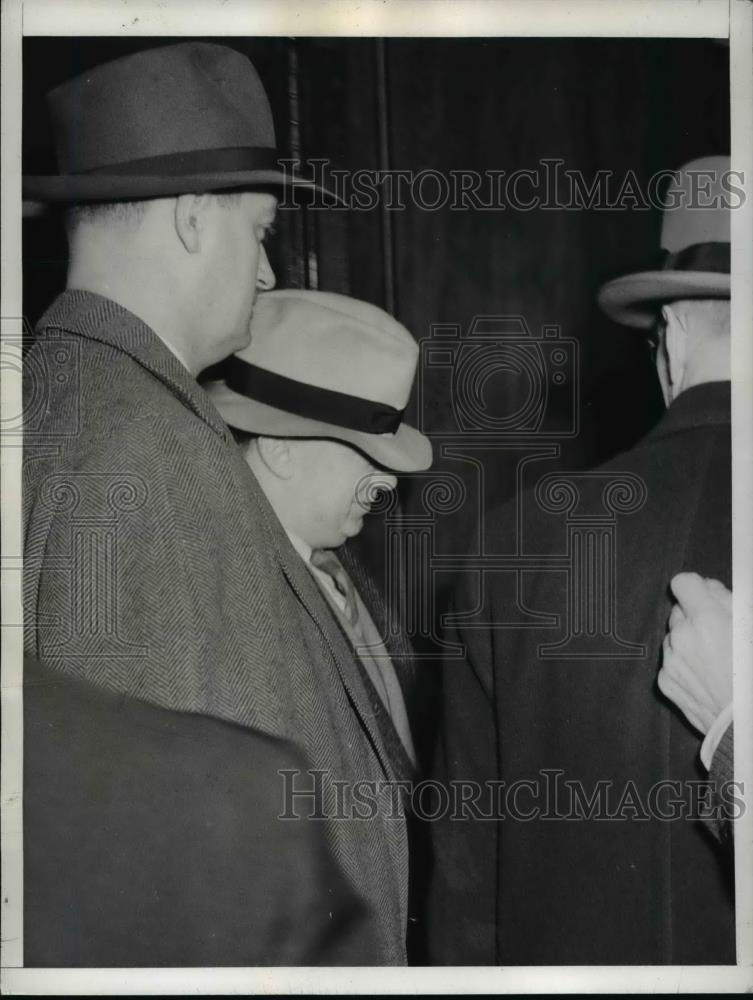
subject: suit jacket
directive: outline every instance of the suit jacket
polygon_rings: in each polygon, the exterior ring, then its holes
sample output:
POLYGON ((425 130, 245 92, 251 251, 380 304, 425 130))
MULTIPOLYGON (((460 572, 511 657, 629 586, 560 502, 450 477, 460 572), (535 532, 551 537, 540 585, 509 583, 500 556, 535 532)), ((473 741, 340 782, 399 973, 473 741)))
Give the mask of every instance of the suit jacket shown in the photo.
POLYGON ((306 762, 292 745, 249 728, 207 716, 165 710, 28 660, 24 669, 24 962, 31 967, 221 966, 226 965, 362 965, 372 961, 372 922, 366 906, 352 890, 330 855, 320 821, 279 819, 286 809, 282 771, 302 770, 306 762))
MULTIPOLYGON (((303 776, 300 791, 323 789, 326 837, 337 864, 373 914, 373 963, 404 963, 408 866, 405 824, 393 814, 390 792, 376 791, 366 822, 346 806, 344 819, 338 817, 333 781, 352 791, 357 782, 384 783, 394 776, 389 756, 369 713, 369 703, 352 652, 314 583, 286 536, 220 416, 198 384, 144 322, 115 303, 84 291, 65 291, 43 317, 25 358, 24 555, 25 644, 28 652, 54 668, 168 709, 204 714, 294 742, 321 777, 303 776)), ((315 802, 301 798, 301 808, 313 808, 315 802)))
MULTIPOLYGON (((501 821, 436 824, 436 875, 432 897, 432 954, 435 961, 514 964, 723 963, 735 961, 733 878, 702 823, 688 818, 670 821, 650 816, 650 789, 663 781, 681 782, 679 796, 693 812, 691 781, 703 781, 696 733, 659 693, 655 681, 670 606, 668 583, 675 573, 689 569, 731 583, 731 500, 729 383, 708 383, 683 392, 645 440, 581 481, 578 514, 603 509, 605 483, 626 473, 645 486, 645 501, 630 513, 617 514, 613 557, 615 597, 611 630, 623 644, 615 656, 565 658, 552 649, 544 658, 539 647, 565 639, 570 615, 599 613, 572 594, 569 607, 565 569, 524 573, 517 607, 552 616, 553 628, 460 629, 457 636, 468 650, 467 664, 447 663, 443 673, 445 735, 441 771, 447 779, 498 779, 507 784, 536 781, 534 791, 520 783, 519 817, 539 805, 531 820, 513 817, 508 806, 501 821), (575 796, 567 782, 576 783, 589 798, 604 781, 610 798, 601 813, 623 818, 557 819, 556 813, 569 813, 575 796), (553 798, 545 802, 547 773, 553 798)), ((525 551, 564 556, 568 545, 564 516, 527 495, 520 509, 525 551)), ((482 620, 509 623, 513 598, 499 575, 489 575, 482 620)), ((467 579, 454 595, 457 610, 474 609, 477 592, 467 579)), ((514 524, 518 508, 513 503, 489 518, 488 531, 514 524)), ((603 598, 611 584, 605 575, 594 591, 603 598)), ((660 809, 668 815, 667 798, 660 798, 660 809)), ((491 539, 489 551, 504 551, 491 539)))

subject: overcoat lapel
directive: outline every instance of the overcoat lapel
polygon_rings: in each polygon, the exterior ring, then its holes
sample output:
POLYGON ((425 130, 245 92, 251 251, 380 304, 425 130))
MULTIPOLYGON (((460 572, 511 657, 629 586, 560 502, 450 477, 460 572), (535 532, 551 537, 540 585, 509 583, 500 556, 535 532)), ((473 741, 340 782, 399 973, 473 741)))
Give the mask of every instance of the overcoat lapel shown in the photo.
MULTIPOLYGON (((375 722, 368 694, 350 647, 324 598, 298 554, 288 541, 278 523, 270 526, 280 558, 280 564, 291 588, 306 611, 322 633, 330 651, 349 701, 363 729, 367 735, 387 779, 394 780, 395 775, 381 735, 375 722)), ((269 520, 276 519, 270 510, 264 512, 272 515, 269 520)))
MULTIPOLYGON (((374 717, 369 697, 352 649, 309 571, 287 537, 265 496, 259 488, 266 529, 279 558, 279 565, 293 593, 324 638, 344 691, 353 712, 372 749, 386 781, 395 782, 397 777, 383 738, 374 717)), ((404 824, 392 821, 383 824, 384 838, 382 842, 392 861, 398 884, 397 904, 403 934, 407 933, 407 889, 409 874, 408 847, 404 824)), ((387 807, 383 797, 382 808, 387 807)))

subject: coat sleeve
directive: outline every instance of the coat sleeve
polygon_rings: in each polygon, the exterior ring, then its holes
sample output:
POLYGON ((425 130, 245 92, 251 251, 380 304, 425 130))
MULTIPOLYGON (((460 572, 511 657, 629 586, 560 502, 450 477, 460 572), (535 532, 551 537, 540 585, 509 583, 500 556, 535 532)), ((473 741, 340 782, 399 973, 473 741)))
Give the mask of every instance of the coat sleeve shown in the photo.
POLYGON ((238 671, 254 657, 264 665, 273 660, 268 596, 261 585, 254 597, 253 612, 243 616, 243 643, 238 640, 237 616, 245 610, 250 581, 264 579, 264 560, 270 558, 262 545, 240 556, 235 550, 248 535, 248 519, 242 525, 243 503, 228 504, 230 485, 221 481, 226 469, 216 457, 213 466, 188 451, 185 441, 167 424, 149 417, 110 437, 90 444, 80 459, 65 463, 65 472, 30 475, 26 492, 27 518, 24 583, 26 652, 67 672, 168 707, 185 710, 206 710, 227 715, 231 708, 223 703, 221 677, 231 665, 238 671), (247 570, 243 581, 236 575, 239 564, 247 570))
POLYGON ((723 845, 731 842, 733 835, 732 808, 735 798, 731 795, 734 769, 734 728, 731 723, 724 733, 713 755, 709 775, 712 785, 713 816, 704 821, 713 834, 723 845))

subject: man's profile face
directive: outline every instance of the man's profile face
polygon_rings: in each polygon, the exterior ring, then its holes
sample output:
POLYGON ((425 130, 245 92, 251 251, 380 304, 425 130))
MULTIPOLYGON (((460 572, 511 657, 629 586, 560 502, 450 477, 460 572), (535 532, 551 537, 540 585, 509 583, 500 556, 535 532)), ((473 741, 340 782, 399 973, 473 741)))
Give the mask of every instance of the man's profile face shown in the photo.
POLYGON ((326 439, 294 439, 290 444, 294 472, 287 485, 295 504, 296 524, 288 526, 313 548, 335 548, 360 532, 376 489, 391 490, 395 488, 397 481, 394 475, 373 465, 362 453, 342 442, 326 439))
POLYGON ((212 348, 217 361, 249 345, 251 338, 249 326, 257 291, 274 287, 275 280, 264 246, 264 241, 272 229, 275 217, 277 200, 272 194, 260 192, 244 192, 234 198, 215 197, 207 207, 202 245, 206 264, 204 272, 202 310, 207 318, 207 334, 212 340, 212 348))

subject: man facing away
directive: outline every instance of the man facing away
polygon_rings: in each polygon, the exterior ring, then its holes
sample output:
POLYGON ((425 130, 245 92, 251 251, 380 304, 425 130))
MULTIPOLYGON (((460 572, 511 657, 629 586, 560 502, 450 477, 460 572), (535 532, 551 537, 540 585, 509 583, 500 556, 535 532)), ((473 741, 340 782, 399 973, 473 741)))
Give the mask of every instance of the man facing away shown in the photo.
MULTIPOLYGON (((600 304, 610 315, 650 336, 667 411, 656 427, 633 448, 592 473, 576 475, 573 516, 601 515, 610 488, 634 490, 631 512, 617 514, 615 549, 608 563, 592 562, 587 548, 571 576, 558 568, 522 574, 518 610, 549 616, 555 627, 457 628, 466 661, 447 661, 443 670, 443 758, 439 766, 446 781, 495 780, 522 790, 495 821, 465 819, 435 825, 435 882, 429 909, 432 959, 452 963, 551 964, 726 963, 735 961, 733 878, 698 819, 704 807, 692 798, 704 774, 697 762, 697 738, 679 712, 670 711, 655 683, 671 602, 668 582, 680 571, 693 570, 731 584, 731 513, 729 341, 729 204, 724 187, 729 160, 710 157, 679 170, 668 192, 662 235, 663 267, 610 282, 600 293, 600 304), (699 172, 708 179, 700 197, 692 182, 699 172)), ((509 525, 519 512, 530 550, 545 557, 570 553, 561 506, 526 493, 487 522, 509 525)), ((488 577, 480 615, 485 622, 514 621, 505 590, 488 577)), ((477 608, 477 591, 464 580, 453 595, 457 612, 477 608)))
MULTIPOLYGON (((74 697, 98 733, 123 700, 165 712, 159 725, 184 731, 192 719, 210 719, 293 748, 289 756, 327 774, 326 781, 395 777, 383 740, 366 716, 368 700, 360 677, 345 681, 354 659, 319 590, 288 541, 220 414, 195 379, 200 371, 247 344, 256 291, 275 283, 262 243, 275 213, 275 188, 288 179, 276 165, 274 130, 266 94, 249 60, 226 46, 189 42, 138 53, 103 65, 57 88, 49 95, 61 173, 25 179, 25 195, 67 206, 70 259, 67 288, 43 316, 25 358, 24 553, 25 648, 44 674, 97 688, 91 702, 74 697)), ((218 831, 214 778, 237 741, 210 726, 198 735, 215 741, 207 788, 181 797, 192 836, 175 843, 174 801, 148 791, 162 788, 173 761, 169 753, 149 755, 150 781, 129 786, 133 811, 149 816, 152 851, 139 851, 138 829, 113 819, 107 786, 118 778, 83 748, 65 774, 81 784, 61 802, 95 800, 93 813, 68 815, 74 831, 98 818, 94 842, 117 843, 125 864, 98 869, 104 855, 84 839, 74 895, 55 892, 54 871, 68 871, 79 845, 59 835, 58 815, 44 794, 60 745, 43 739, 27 772, 26 799, 42 803, 25 829, 26 957, 28 964, 66 964, 64 935, 51 941, 55 926, 87 941, 70 960, 79 964, 170 963, 188 951, 198 965, 315 962, 315 948, 296 948, 296 919, 338 926, 343 893, 364 916, 358 948, 321 952, 321 960, 403 963, 407 917, 407 848, 404 823, 324 823, 310 836, 325 839, 332 866, 320 869, 307 849, 301 878, 313 880, 301 906, 285 871, 254 898, 254 872, 244 851, 250 841, 263 860, 275 825, 267 814, 254 819, 254 794, 236 806, 229 846, 208 845, 208 857, 225 859, 222 873, 209 866, 202 882, 186 877, 194 862, 191 846, 218 831), (138 908, 129 911, 129 862, 142 867, 138 908), (132 936, 138 926, 162 929, 155 940, 132 936), (37 920, 54 899, 58 910, 37 920)), ((279 812, 277 754, 259 751, 267 769, 256 806, 279 812)), ((40 735, 56 732, 62 699, 39 704, 32 696, 28 706, 40 735)), ((133 731, 158 725, 136 711, 122 746, 139 747, 133 731)), ((400 412, 384 432, 389 440, 399 431, 400 412)), ((79 726, 62 743, 76 751, 79 726)))

